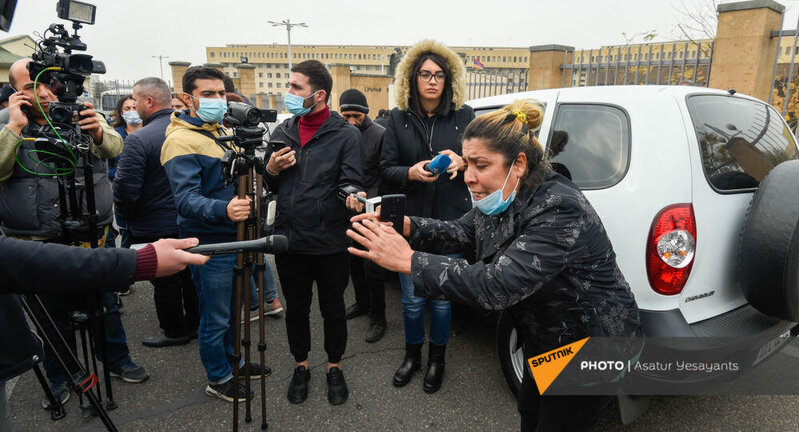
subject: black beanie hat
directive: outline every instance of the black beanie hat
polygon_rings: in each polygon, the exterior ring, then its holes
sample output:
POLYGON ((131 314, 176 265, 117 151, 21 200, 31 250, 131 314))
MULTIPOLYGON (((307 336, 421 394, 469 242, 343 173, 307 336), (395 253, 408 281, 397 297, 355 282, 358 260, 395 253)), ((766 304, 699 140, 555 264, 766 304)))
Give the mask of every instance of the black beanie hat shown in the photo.
POLYGON ((356 89, 348 89, 342 93, 340 97, 339 110, 340 112, 349 111, 357 111, 368 115, 369 109, 365 95, 356 89))

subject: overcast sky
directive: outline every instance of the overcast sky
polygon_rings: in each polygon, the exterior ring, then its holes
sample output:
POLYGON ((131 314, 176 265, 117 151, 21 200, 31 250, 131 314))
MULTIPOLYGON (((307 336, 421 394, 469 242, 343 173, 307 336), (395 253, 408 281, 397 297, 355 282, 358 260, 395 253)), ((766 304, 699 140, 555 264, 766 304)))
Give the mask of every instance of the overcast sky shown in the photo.
MULTIPOLYGON (((130 80, 160 75, 157 55, 170 56, 164 63, 164 76, 171 77, 167 61, 182 60, 196 64, 206 62, 205 47, 238 43, 257 44, 286 43, 286 28, 273 27, 266 22, 288 19, 310 25, 292 31, 292 44, 408 45, 425 38, 433 38, 454 46, 527 46, 553 43, 585 48, 625 43, 624 32, 628 36, 656 30, 657 42, 678 39, 676 27, 682 5, 694 8, 713 0, 554 0, 498 1, 450 0, 362 1, 343 0, 327 1, 308 0, 304 2, 277 0, 98 0, 89 2, 97 6, 96 24, 81 30, 82 39, 89 47, 88 53, 105 62, 108 72, 105 78, 130 80)), ((59 22, 55 10, 56 0, 20 0, 18 4, 9 35, 41 33, 51 22, 59 22)), ((784 29, 796 29, 799 0, 777 0, 787 7, 784 29)))

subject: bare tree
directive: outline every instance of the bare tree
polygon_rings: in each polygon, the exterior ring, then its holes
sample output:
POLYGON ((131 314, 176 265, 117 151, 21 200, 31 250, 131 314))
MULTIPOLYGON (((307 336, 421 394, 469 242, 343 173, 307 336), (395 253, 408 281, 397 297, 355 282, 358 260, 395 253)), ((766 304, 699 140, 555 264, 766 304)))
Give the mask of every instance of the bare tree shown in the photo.
POLYGON ((686 39, 695 45, 702 47, 703 54, 709 55, 709 47, 700 44, 697 40, 702 39, 714 40, 716 36, 716 32, 718 21, 718 14, 717 10, 720 0, 703 0, 698 2, 681 0, 680 6, 674 6, 675 16, 678 22, 675 33, 679 39, 686 39))

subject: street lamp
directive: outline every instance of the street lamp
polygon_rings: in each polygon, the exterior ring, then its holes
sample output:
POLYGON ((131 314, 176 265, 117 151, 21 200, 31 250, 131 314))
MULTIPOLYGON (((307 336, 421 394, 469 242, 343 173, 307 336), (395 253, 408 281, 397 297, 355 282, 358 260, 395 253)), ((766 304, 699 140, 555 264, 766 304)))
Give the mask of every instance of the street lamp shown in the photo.
POLYGON ((159 63, 161 78, 163 81, 163 70, 162 63, 163 59, 168 59, 169 57, 167 56, 160 55, 156 56, 150 56, 153 58, 157 58, 159 59, 159 63))
POLYGON ((268 21, 272 26, 276 27, 280 27, 282 26, 286 28, 288 35, 288 45, 287 43, 288 51, 288 59, 289 65, 288 64, 289 71, 292 67, 291 36, 291 29, 294 27, 303 27, 307 28, 309 26, 305 23, 291 23, 289 19, 287 19, 280 22, 268 21))

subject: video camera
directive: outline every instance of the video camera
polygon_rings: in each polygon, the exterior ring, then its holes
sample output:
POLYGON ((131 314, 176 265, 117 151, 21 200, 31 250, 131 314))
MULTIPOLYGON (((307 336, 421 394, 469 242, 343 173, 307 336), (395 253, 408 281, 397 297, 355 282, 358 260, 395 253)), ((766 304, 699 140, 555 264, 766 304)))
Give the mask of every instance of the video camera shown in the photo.
POLYGON ((54 128, 63 140, 51 139, 51 143, 58 147, 67 145, 84 151, 88 150, 87 140, 75 138, 80 135, 80 129, 77 125, 78 113, 85 109, 83 104, 77 103, 78 97, 84 93, 84 79, 92 74, 105 74, 106 70, 104 63, 94 59, 89 54, 73 54, 73 51, 87 51, 87 46, 77 33, 83 24, 94 24, 96 11, 96 7, 90 4, 72 0, 59 0, 56 8, 58 17, 72 22, 73 35, 61 24, 51 24, 45 32, 34 53, 28 67, 31 79, 37 82, 46 82, 59 101, 50 104, 48 116, 54 128))
POLYGON ((275 122, 277 118, 277 110, 261 109, 242 102, 229 102, 227 111, 223 121, 233 129, 233 135, 218 138, 220 142, 232 142, 238 149, 228 148, 221 160, 226 184, 232 184, 235 179, 248 170, 250 166, 255 166, 257 172, 263 173, 265 168, 263 158, 256 154, 255 148, 264 144, 264 136, 268 129, 260 125, 264 123, 275 122))

